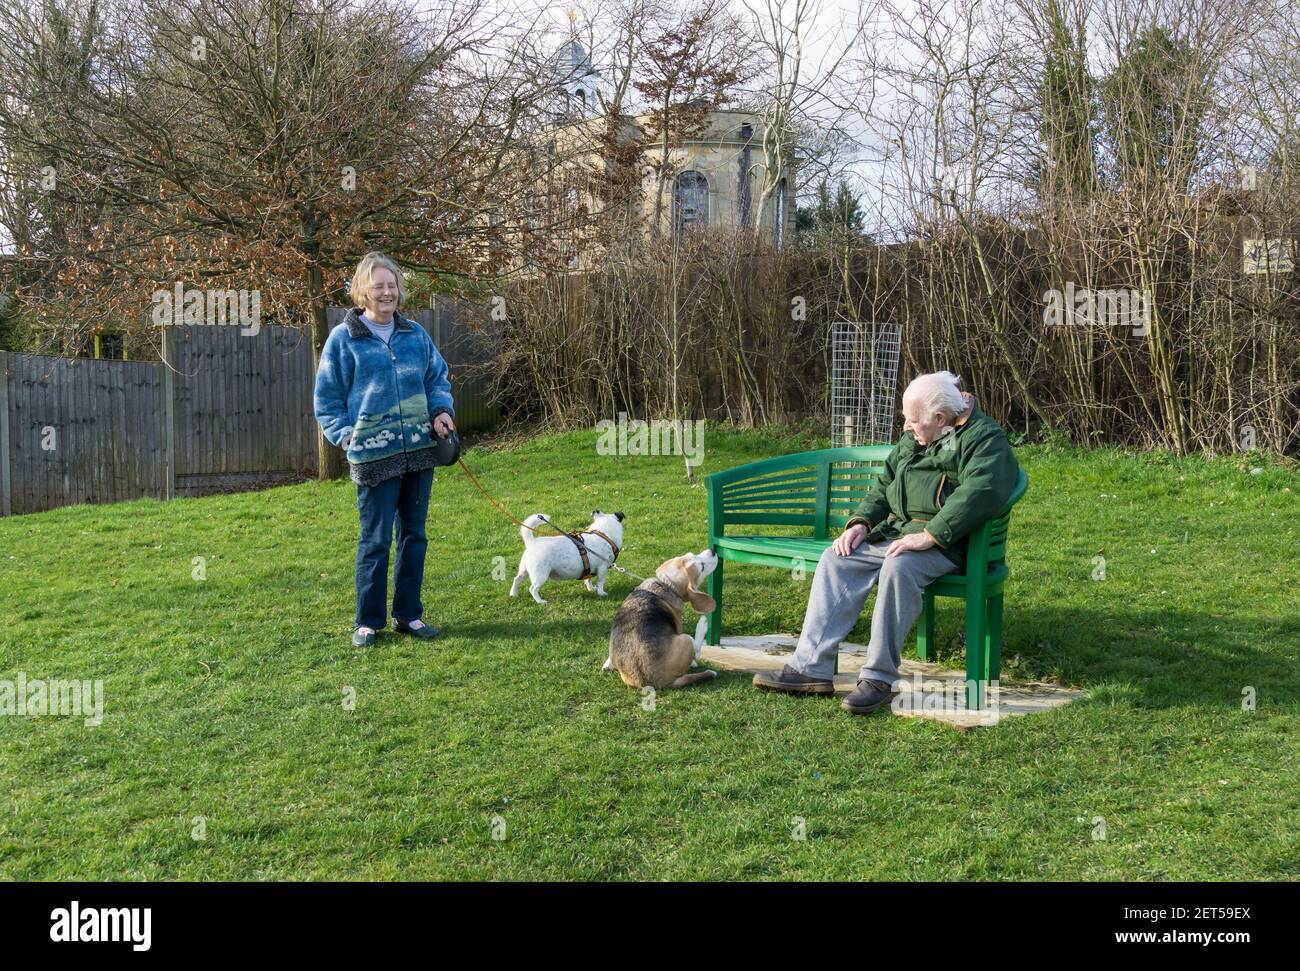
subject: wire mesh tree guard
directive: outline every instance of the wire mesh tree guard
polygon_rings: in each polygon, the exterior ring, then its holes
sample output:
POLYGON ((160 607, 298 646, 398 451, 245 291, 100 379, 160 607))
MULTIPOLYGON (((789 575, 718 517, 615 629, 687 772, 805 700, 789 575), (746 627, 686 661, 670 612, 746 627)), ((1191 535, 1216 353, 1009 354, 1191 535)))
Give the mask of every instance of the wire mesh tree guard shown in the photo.
POLYGON ((831 447, 892 443, 895 419, 894 406, 901 346, 901 325, 887 322, 835 321, 832 332, 831 447))

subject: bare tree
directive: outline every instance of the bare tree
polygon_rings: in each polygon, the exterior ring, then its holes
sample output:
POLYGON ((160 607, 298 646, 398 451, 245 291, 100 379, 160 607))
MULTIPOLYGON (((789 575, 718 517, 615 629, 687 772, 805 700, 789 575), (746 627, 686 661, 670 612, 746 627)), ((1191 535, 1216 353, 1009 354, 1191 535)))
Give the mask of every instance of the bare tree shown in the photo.
POLYGON ((842 147, 843 120, 849 109, 836 101, 835 80, 865 30, 865 16, 870 7, 863 4, 853 22, 833 25, 826 23, 828 13, 822 0, 745 0, 752 23, 752 32, 765 61, 756 97, 762 117, 762 177, 758 209, 762 213, 784 179, 793 195, 802 188, 788 170, 798 148, 825 157, 842 147), (829 51, 815 64, 806 63, 805 48, 809 41, 828 45, 829 51))
MULTIPOLYGON (((347 0, 136 0, 106 8, 103 41, 95 47, 87 84, 63 88, 63 96, 30 110, 32 92, 57 88, 64 68, 43 39, 51 18, 7 6, 2 15, 6 34, 20 38, 0 101, 0 131, 26 158, 43 160, 57 174, 50 205, 96 214, 85 235, 53 242, 43 258, 58 266, 63 302, 81 307, 81 319, 139 319, 158 281, 175 280, 260 291, 274 318, 310 326, 317 353, 328 334, 326 307, 339 296, 345 272, 367 249, 381 248, 418 271, 472 275, 486 271, 480 250, 488 214, 519 189, 506 162, 543 87, 535 73, 521 68, 512 38, 528 29, 489 12, 481 0, 363 5, 347 0)), ((341 471, 341 455, 321 440, 320 470, 325 477, 341 471)))
POLYGON ((672 146, 695 136, 705 128, 710 113, 729 101, 735 88, 746 76, 746 67, 750 62, 750 38, 725 0, 700 0, 699 4, 648 25, 651 32, 641 47, 641 62, 632 86, 649 103, 644 138, 656 146, 647 163, 656 183, 651 228, 653 236, 661 233, 665 188, 676 174, 672 161, 672 146))

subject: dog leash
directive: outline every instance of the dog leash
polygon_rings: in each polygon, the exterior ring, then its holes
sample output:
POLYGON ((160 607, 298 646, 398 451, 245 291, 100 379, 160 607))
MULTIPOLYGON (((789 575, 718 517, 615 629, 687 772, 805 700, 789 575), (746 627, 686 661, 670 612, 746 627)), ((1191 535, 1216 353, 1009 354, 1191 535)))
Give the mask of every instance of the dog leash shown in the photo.
MULTIPOLYGON (((485 499, 508 519, 517 525, 534 533, 538 532, 536 527, 527 525, 513 516, 495 499, 491 496, 464 462, 462 458, 457 457, 457 462, 468 477, 485 499)), ((586 547, 587 553, 600 559, 608 564, 610 568, 643 582, 646 578, 640 576, 598 553, 586 547)), ((573 534, 562 530, 547 518, 541 520, 559 535, 567 537, 585 547, 573 534)), ((615 546, 610 542, 611 548, 615 546)))

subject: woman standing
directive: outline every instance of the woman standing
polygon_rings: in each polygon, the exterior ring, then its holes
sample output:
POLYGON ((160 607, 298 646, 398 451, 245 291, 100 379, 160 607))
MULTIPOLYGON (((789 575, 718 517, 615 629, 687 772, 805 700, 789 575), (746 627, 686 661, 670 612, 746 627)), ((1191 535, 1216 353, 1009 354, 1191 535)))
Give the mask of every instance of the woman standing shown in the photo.
POLYGON ((360 534, 356 563, 356 607, 353 646, 373 646, 377 630, 386 626, 387 573, 394 523, 398 531, 392 610, 395 630, 422 638, 435 638, 440 631, 422 621, 421 587, 427 542, 425 524, 434 466, 447 463, 447 451, 454 448, 454 411, 447 365, 423 327, 397 312, 407 292, 399 265, 379 252, 370 252, 361 259, 350 282, 354 306, 329 335, 322 350, 315 384, 314 413, 327 441, 346 450, 352 479, 357 485, 360 534))

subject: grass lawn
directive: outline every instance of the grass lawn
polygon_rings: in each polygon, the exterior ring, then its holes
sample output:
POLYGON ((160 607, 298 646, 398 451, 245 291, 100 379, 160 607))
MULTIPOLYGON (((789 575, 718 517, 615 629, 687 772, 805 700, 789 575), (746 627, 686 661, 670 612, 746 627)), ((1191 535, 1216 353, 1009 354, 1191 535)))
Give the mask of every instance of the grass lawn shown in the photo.
MULTIPOLYGON (((613 613, 635 581, 614 574, 605 600, 568 581, 547 585, 548 607, 506 596, 520 549, 519 532, 483 501, 459 469, 438 470, 430 513, 425 617, 445 630, 431 645, 388 632, 368 651, 350 647, 357 502, 350 482, 310 483, 239 495, 78 507, 0 520, 0 679, 103 679, 104 723, 88 729, 78 717, 0 717, 0 879, 1033 879, 1248 880, 1300 878, 1300 479, 1294 466, 1251 455, 1216 459, 1040 446, 1019 449, 1031 486, 1012 519, 1003 679, 1036 678, 1089 689, 1088 698, 1060 710, 968 733, 887 713, 853 718, 831 700, 762 694, 735 672, 702 687, 661 693, 652 712, 616 676, 600 674, 613 613), (1095 555, 1105 556, 1105 580, 1092 580, 1095 555), (1242 711, 1245 687, 1255 690, 1257 711, 1242 711), (805 819, 806 840, 791 839, 795 816, 805 819), (504 819, 506 839, 493 840, 493 816, 504 819), (201 555, 207 579, 191 576, 201 555)), ((680 458, 598 456, 594 430, 532 439, 512 449, 470 451, 465 460, 516 516, 541 511, 574 528, 593 507, 627 513, 624 565, 639 573, 705 542, 705 487, 684 482, 680 458)), ((811 579, 759 567, 728 565, 727 633, 798 632, 811 579)), ((744 433, 709 427, 704 472, 824 442, 787 433, 744 433)), ((941 659, 959 668, 960 602, 938 600, 941 659)), ((851 638, 866 643, 869 612, 851 638)))

